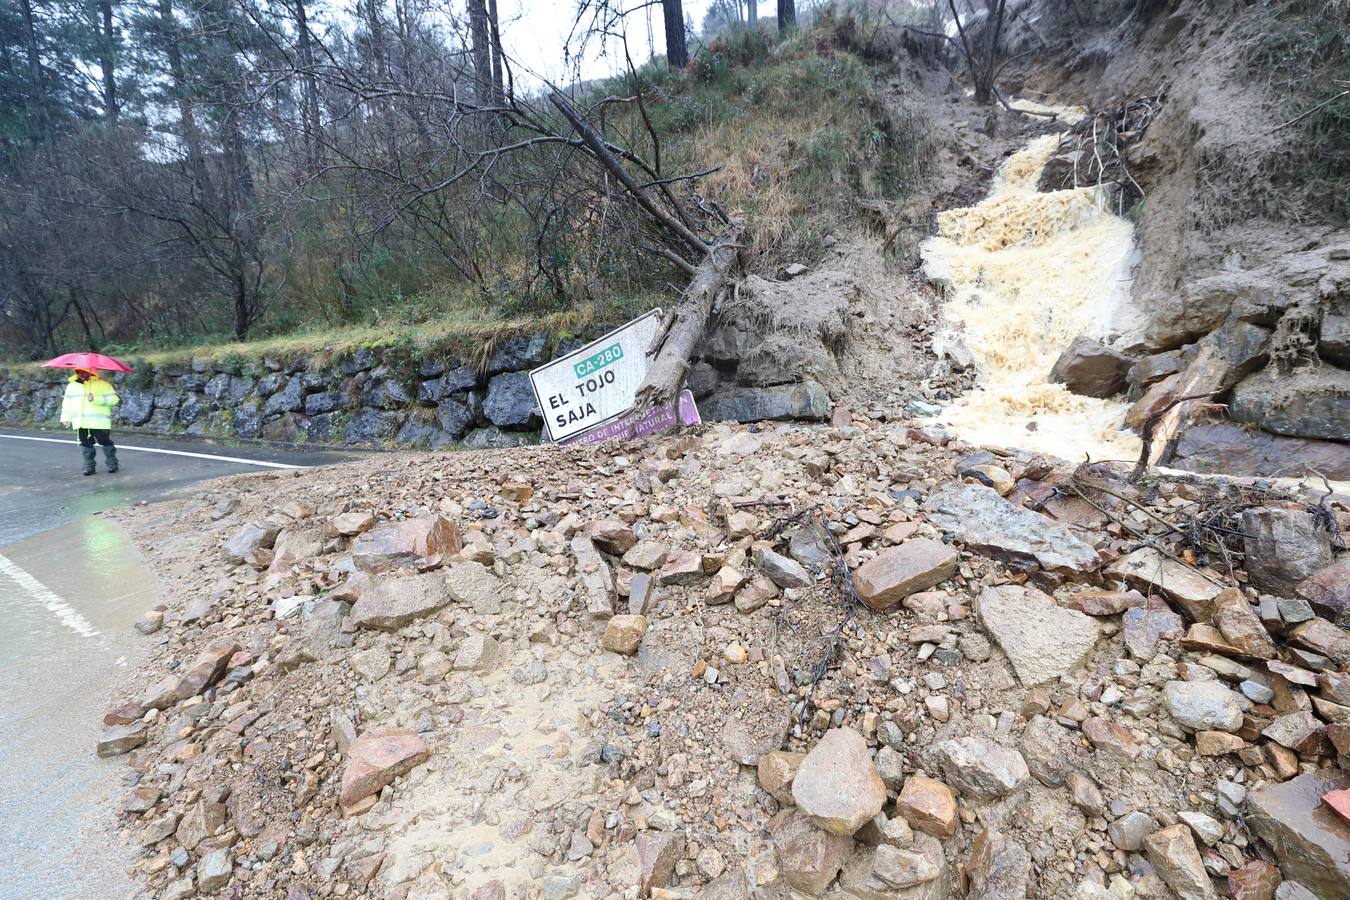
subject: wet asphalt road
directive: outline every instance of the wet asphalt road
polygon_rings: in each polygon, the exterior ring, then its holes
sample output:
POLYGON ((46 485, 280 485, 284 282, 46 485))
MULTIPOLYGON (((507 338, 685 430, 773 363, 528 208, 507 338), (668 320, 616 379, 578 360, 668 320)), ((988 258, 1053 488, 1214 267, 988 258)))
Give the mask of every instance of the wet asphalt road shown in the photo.
POLYGON ((0 898, 111 898, 132 896, 126 868, 135 858, 132 848, 119 846, 112 831, 114 812, 125 793, 125 759, 98 760, 94 753, 102 716, 118 682, 127 676, 151 641, 132 632, 131 624, 158 601, 156 584, 125 535, 98 513, 124 504, 169 499, 202 480, 265 468, 249 461, 315 466, 353 456, 338 452, 305 453, 226 447, 131 437, 119 441, 120 473, 106 475, 100 451, 98 476, 82 477, 80 451, 68 433, 0 430, 0 898), (154 452, 150 449, 234 457, 234 462, 154 452))

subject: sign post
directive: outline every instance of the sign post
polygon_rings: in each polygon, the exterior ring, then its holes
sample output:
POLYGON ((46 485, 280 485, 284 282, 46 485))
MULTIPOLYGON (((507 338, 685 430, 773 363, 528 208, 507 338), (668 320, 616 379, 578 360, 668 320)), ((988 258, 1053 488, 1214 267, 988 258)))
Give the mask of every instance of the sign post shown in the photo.
POLYGON ((659 307, 573 352, 552 361, 530 372, 531 384, 544 420, 547 436, 554 442, 567 442, 598 426, 613 422, 630 411, 649 366, 646 351, 656 339, 660 327, 661 313, 659 307))

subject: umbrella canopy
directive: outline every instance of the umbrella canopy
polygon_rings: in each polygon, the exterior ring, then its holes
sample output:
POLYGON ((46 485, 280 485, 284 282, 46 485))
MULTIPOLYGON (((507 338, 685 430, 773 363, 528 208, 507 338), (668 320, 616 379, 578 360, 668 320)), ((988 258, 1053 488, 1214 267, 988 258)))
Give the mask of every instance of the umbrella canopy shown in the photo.
POLYGON ((112 357, 92 352, 81 352, 64 354, 42 364, 43 367, 92 370, 104 370, 118 372, 133 372, 132 367, 112 357))

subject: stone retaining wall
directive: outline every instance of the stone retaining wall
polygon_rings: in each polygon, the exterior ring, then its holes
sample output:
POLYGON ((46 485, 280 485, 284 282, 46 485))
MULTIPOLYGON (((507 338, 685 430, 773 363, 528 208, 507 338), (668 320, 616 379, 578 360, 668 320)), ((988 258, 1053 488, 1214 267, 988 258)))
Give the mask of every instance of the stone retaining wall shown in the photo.
MULTIPOLYGON (((373 445, 436 449, 458 444, 471 448, 505 447, 538 442, 541 423, 527 371, 583 345, 582 340, 539 334, 515 336, 500 343, 482 368, 465 359, 430 353, 416 354, 399 345, 284 357, 197 359, 156 369, 139 365, 135 374, 111 376, 122 400, 114 416, 114 428, 290 443, 373 445)), ((812 382, 750 387, 736 385, 736 360, 719 359, 716 365, 703 361, 690 381, 706 420, 823 419, 829 414, 830 400, 823 388, 812 382)), ((0 370, 0 422, 11 425, 56 426, 68 371, 33 368, 0 370)), ((709 340, 724 338, 715 330, 709 340)))

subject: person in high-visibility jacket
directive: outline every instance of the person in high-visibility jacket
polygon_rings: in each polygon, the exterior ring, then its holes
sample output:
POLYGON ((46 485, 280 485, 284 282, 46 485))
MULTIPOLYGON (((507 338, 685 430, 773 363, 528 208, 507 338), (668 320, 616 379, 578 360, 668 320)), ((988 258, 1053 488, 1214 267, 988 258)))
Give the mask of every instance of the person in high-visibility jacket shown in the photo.
POLYGON ((107 470, 111 474, 118 471, 116 448, 110 435, 112 410, 119 402, 119 398, 111 384, 103 380, 93 371, 76 369, 67 386, 62 404, 60 422, 76 430, 82 450, 85 476, 95 475, 96 459, 95 441, 102 446, 107 470))

